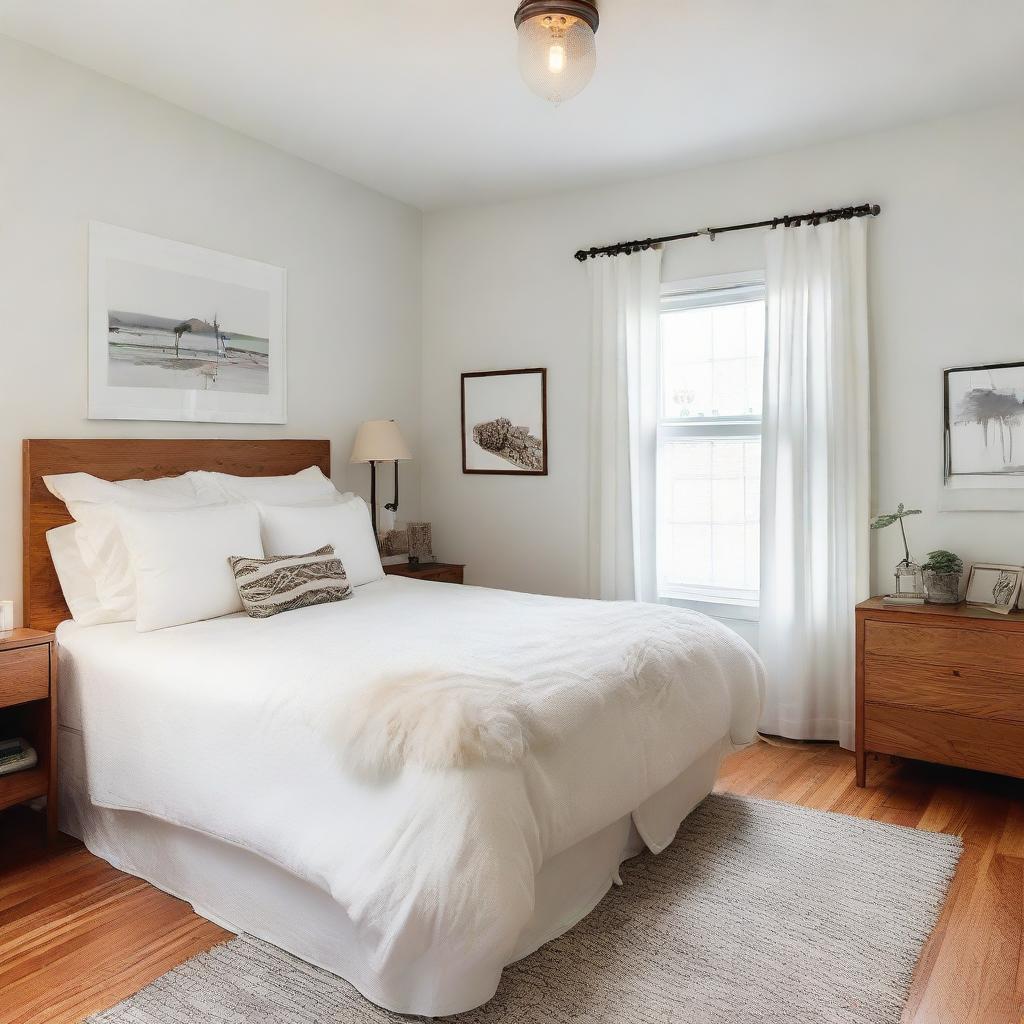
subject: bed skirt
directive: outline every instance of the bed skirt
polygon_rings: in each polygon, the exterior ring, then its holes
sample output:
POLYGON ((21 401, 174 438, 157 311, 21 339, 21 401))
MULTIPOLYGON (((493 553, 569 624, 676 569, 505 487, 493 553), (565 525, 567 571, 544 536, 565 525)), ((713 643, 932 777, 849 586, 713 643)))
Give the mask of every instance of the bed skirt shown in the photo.
MULTIPOLYGON (((89 851, 118 868, 190 903, 198 914, 234 932, 248 932, 347 980, 369 1000, 396 1013, 426 1015, 415 994, 431 988, 430 979, 417 979, 412 965, 402 991, 384 990, 343 908, 326 892, 252 852, 203 834, 140 813, 96 807, 89 799, 81 732, 60 728, 60 829, 82 840, 89 851)), ((572 927, 595 907, 618 878, 619 864, 648 847, 660 853, 681 822, 712 791, 722 755, 732 749, 726 736, 698 758, 675 781, 635 811, 543 863, 537 876, 534 914, 507 963, 515 962, 572 927)), ((487 1002, 495 993, 498 979, 489 975, 468 980, 458 993, 445 993, 445 1004, 460 1013, 487 1002)))

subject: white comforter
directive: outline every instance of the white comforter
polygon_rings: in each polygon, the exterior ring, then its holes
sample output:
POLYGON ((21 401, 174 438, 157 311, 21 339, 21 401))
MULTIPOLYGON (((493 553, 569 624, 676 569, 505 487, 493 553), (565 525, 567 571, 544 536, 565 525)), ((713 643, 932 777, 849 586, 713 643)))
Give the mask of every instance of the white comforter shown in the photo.
POLYGON ((644 804, 724 736, 741 746, 754 738, 764 688, 760 660, 735 634, 703 615, 650 605, 577 601, 390 578, 359 588, 349 601, 254 621, 240 615, 139 635, 130 623, 79 628, 65 623, 58 634, 76 674, 91 799, 103 807, 137 810, 248 848, 332 894, 359 930, 376 977, 359 985, 370 998, 394 1009, 439 1015, 463 1010, 490 998, 533 910, 534 880, 542 862, 631 812, 644 839, 657 852, 670 841, 679 821, 658 821, 657 802, 644 804), (383 678, 423 671, 500 677, 529 697, 549 725, 520 762, 436 771, 409 765, 392 777, 372 780, 350 771, 338 748, 346 705, 383 678))

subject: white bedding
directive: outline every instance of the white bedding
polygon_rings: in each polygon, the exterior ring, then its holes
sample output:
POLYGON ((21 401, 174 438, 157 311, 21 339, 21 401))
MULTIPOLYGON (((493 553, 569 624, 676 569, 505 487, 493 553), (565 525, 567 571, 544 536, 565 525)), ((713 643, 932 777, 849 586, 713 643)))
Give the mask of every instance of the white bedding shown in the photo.
POLYGON ((763 692, 761 662, 735 634, 703 615, 647 605, 570 601, 391 577, 359 588, 352 600, 256 621, 237 615, 141 635, 128 623, 58 629, 81 706, 65 708, 65 722, 82 728, 90 799, 102 807, 135 810, 245 847, 332 895, 355 927, 373 975, 354 980, 369 998, 398 1012, 443 1016, 489 1000, 533 913, 535 879, 543 863, 632 811, 638 831, 656 853, 670 842, 679 823, 657 795, 724 735, 738 746, 753 740, 763 692), (551 728, 520 763, 433 772, 409 766, 393 778, 373 781, 351 774, 338 751, 339 717, 356 694, 385 677, 420 672, 480 673, 506 679, 546 713, 551 728))

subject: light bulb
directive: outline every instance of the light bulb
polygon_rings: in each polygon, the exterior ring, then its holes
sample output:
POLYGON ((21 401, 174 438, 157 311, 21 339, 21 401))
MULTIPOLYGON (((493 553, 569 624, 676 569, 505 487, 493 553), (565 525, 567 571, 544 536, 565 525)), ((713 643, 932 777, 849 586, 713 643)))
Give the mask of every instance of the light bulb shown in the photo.
POLYGON ((557 43, 551 45, 548 55, 548 70, 553 74, 560 74, 565 70, 566 62, 566 58, 565 47, 561 44, 557 43))

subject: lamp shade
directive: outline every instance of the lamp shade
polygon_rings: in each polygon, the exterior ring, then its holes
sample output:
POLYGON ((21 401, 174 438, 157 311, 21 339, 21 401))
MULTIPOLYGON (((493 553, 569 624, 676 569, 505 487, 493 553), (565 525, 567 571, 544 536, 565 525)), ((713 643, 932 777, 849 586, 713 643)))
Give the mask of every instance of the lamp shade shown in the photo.
POLYGON ((363 422, 358 430, 351 454, 350 463, 363 463, 381 461, 396 461, 411 460, 412 456, 399 430, 397 423, 392 420, 375 420, 363 422))

